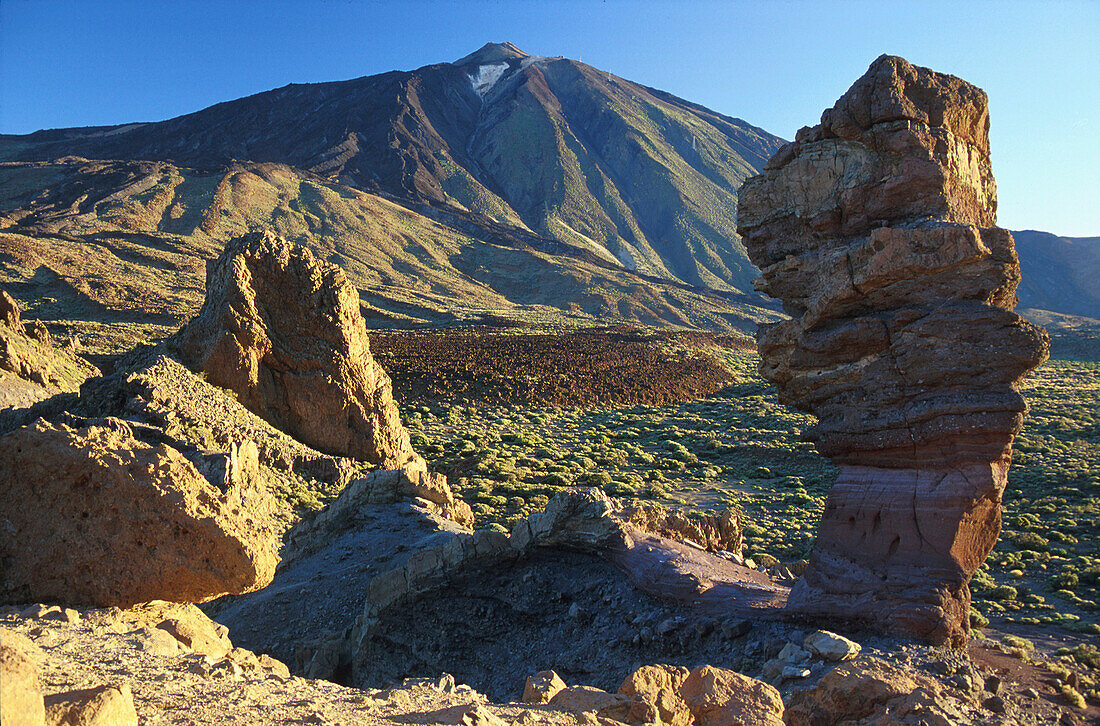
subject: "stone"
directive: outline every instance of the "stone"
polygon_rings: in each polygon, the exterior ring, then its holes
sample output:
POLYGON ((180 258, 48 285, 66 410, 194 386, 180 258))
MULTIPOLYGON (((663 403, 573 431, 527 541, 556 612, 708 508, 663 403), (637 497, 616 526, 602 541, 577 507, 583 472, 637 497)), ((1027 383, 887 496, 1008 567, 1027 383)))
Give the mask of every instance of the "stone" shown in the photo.
POLYGON ((689 675, 689 670, 685 667, 658 664, 654 665, 642 666, 626 677, 619 689, 619 693, 632 698, 640 698, 654 705, 660 718, 660 722, 669 726, 690 726, 693 719, 690 709, 679 693, 680 688, 689 675))
POLYGON ((590 686, 578 685, 566 687, 558 691, 549 701, 550 706, 577 713, 593 713, 598 717, 607 718, 624 723, 645 722, 631 716, 635 701, 620 693, 613 694, 590 686))
POLYGON ((489 710, 484 704, 473 703, 471 704, 460 704, 432 714, 434 722, 444 724, 453 724, 457 726, 505 726, 505 722, 489 710))
POLYGON ((43 651, 22 635, 5 628, 0 628, 0 722, 5 726, 42 726, 45 718, 44 701, 39 679, 38 670, 44 659, 43 651))
POLYGON ((820 724, 849 723, 918 726, 949 726, 964 722, 966 701, 953 697, 934 680, 923 675, 896 667, 874 658, 862 656, 838 666, 827 674, 812 688, 794 693, 784 715, 788 726, 816 726, 820 724))
POLYGON ((752 628, 751 621, 744 619, 738 618, 736 619, 728 619, 722 622, 721 627, 721 633, 723 638, 729 640, 735 639, 743 636, 749 632, 752 628))
POLYGON ((779 661, 785 664, 790 664, 807 662, 810 658, 811 653, 791 641, 785 644, 776 657, 779 661))
POLYGON ((402 425, 388 375, 372 357, 357 292, 337 266, 317 258, 303 246, 292 244, 270 231, 247 234, 229 241, 220 257, 208 263, 206 299, 198 315, 177 334, 174 343, 183 362, 204 373, 210 383, 234 391, 239 401, 252 412, 320 452, 369 461, 388 469, 400 466, 414 457, 407 432, 402 425))
POLYGON ((40 603, 29 606, 20 612, 20 617, 31 619, 60 619, 61 608, 57 606, 48 606, 40 603))
POLYGON ((133 700, 131 689, 128 684, 113 684, 84 689, 76 690, 45 697, 47 726, 138 726, 138 719, 133 700))
POLYGON ((680 695, 688 707, 697 726, 782 726, 784 710, 783 702, 778 691, 771 685, 730 670, 707 665, 692 670, 680 688, 680 695))
POLYGON ((784 680, 806 678, 811 675, 810 669, 796 665, 783 666, 780 676, 784 680))
POLYGON ((862 648, 858 643, 830 631, 818 630, 806 636, 803 642, 803 647, 813 655, 825 660, 837 662, 848 660, 860 654, 862 648))
POLYGON ((996 188, 989 159, 987 95, 958 78, 911 65, 900 58, 882 55, 813 129, 805 129, 739 190, 738 225, 751 260, 762 270, 756 287, 781 301, 791 319, 759 326, 760 373, 776 385, 781 402, 813 414, 819 421, 805 433, 819 451, 839 465, 840 473, 828 497, 808 566, 792 589, 787 606, 792 613, 861 620, 889 632, 938 644, 965 645, 969 628, 969 579, 996 542, 1013 438, 1020 430, 1026 406, 1017 389, 1020 379, 1049 356, 1049 336, 1012 312, 1021 273, 1011 234, 996 226, 996 188))
POLYGON ((267 654, 258 654, 257 659, 259 667, 265 672, 281 680, 288 680, 291 676, 289 667, 281 661, 267 654))
POLYGON ((6 564, 0 596, 11 602, 52 601, 66 604, 125 607, 156 599, 198 603, 230 593, 237 594, 257 589, 271 581, 277 562, 278 540, 271 519, 276 504, 265 488, 237 486, 220 493, 176 450, 164 444, 154 446, 136 440, 127 422, 109 418, 77 428, 41 420, 0 437, 0 502, 0 557, 6 564))
POLYGON ((624 507, 621 517, 642 530, 680 541, 686 540, 708 551, 727 551, 739 554, 742 548, 742 529, 738 511, 731 507, 718 514, 707 514, 700 518, 690 518, 678 510, 667 510, 659 504, 637 504, 624 507))
POLYGON ((403 498, 425 494, 431 513, 469 529, 475 520, 468 504, 453 495, 445 476, 428 472, 424 460, 419 457, 397 469, 377 470, 351 479, 338 496, 313 518, 302 519, 287 535, 286 563, 307 556, 325 547, 341 534, 360 526, 358 519, 365 508, 380 504, 397 502, 403 498))
POLYGON ((173 657, 180 654, 180 641, 164 630, 159 628, 144 627, 134 631, 131 635, 136 646, 139 650, 163 657, 173 657))
POLYGON ((178 617, 166 618, 155 627, 169 635, 192 651, 199 654, 219 658, 226 656, 233 647, 225 631, 219 629, 215 623, 203 615, 199 617, 182 618, 178 617))
POLYGON ((23 322, 18 304, 7 292, 0 290, 0 408, 25 408, 38 401, 60 392, 75 392, 86 379, 101 374, 97 368, 73 352, 56 346, 43 323, 37 320, 29 323, 23 322))
POLYGON ((543 511, 520 520, 513 529, 510 539, 513 548, 522 551, 531 546, 556 547, 585 551, 600 552, 624 545, 627 540, 626 526, 618 515, 622 508, 620 504, 598 488, 563 491, 554 496, 543 511))

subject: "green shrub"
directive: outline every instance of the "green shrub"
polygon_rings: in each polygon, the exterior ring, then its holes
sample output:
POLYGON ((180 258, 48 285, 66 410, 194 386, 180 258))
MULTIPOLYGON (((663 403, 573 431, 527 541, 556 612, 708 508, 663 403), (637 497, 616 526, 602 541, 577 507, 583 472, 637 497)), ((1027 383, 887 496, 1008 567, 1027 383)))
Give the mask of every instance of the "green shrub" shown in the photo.
POLYGON ((593 472, 587 476, 586 480, 589 485, 595 487, 605 487, 611 484, 612 479, 611 475, 605 472, 593 472))
POLYGON ((1015 601, 1019 593, 1016 588, 1008 585, 1001 585, 991 588, 986 592, 986 596, 990 599, 996 601, 1015 601))

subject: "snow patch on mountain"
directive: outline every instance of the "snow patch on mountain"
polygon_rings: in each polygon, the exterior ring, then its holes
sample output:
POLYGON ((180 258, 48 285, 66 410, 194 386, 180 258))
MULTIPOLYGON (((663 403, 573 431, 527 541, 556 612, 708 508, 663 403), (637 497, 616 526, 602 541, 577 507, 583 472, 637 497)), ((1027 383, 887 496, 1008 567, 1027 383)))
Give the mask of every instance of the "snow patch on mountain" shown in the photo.
POLYGON ((495 64, 482 65, 478 67, 477 74, 468 76, 471 82, 474 91, 482 98, 490 91, 500 79, 509 66, 505 63, 495 64))

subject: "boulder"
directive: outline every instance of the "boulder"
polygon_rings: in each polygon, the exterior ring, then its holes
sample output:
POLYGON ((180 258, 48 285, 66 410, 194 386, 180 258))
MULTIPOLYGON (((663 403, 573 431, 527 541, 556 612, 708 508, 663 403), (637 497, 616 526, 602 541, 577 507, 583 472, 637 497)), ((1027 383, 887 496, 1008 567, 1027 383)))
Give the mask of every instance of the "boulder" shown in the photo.
POLYGON ((366 460, 390 469, 409 461, 414 455, 396 405, 388 375, 372 357, 356 291, 338 267, 315 257, 307 248, 288 242, 271 232, 246 234, 229 242, 220 257, 208 263, 206 299, 198 315, 179 332, 173 342, 182 361, 205 374, 207 381, 233 391, 244 407, 318 451, 366 460))
POLYGON ((822 630, 818 630, 806 636, 802 644, 805 650, 818 657, 828 661, 842 661, 849 660, 860 654, 861 646, 856 642, 832 632, 822 630))
POLYGON ((75 690, 46 697, 46 726, 138 726, 138 719, 133 700, 131 689, 128 684, 111 685, 75 690))
POLYGON ((690 726, 693 721, 693 716, 687 704, 678 692, 690 673, 685 667, 658 664, 640 667, 628 676, 619 688, 619 693, 632 698, 639 698, 654 705, 660 718, 660 722, 669 726, 690 726))
POLYGON ((617 693, 610 693, 590 686, 578 685, 564 687, 550 699, 549 706, 576 713, 592 713, 597 717, 628 724, 656 723, 657 714, 652 705, 639 698, 633 698, 617 693))
POLYGON ((679 694, 687 705, 697 726, 782 726, 784 709, 780 694, 773 686, 730 670, 707 665, 692 670, 680 687, 679 694))
POLYGON ((622 504, 597 488, 562 491, 552 498, 543 512, 533 514, 517 523, 511 534, 511 545, 521 552, 531 546, 554 547, 594 552, 600 552, 625 545, 630 539, 621 516, 622 504))
POLYGON ((40 420, 0 438, 0 537, 0 559, 5 563, 0 598, 16 602, 41 601, 123 607, 156 599, 198 603, 230 593, 237 594, 263 587, 274 577, 278 543, 271 519, 275 501, 257 481, 239 481, 223 492, 211 485, 178 451, 165 445, 153 446, 136 440, 127 422, 109 418, 77 428, 40 420))
POLYGON ((38 669, 43 660, 42 651, 28 639, 20 634, 5 628, 0 628, 0 722, 5 726, 42 726, 45 718, 44 702, 38 674, 38 669))
POLYGON ((832 669, 814 688, 795 693, 789 704, 785 715, 787 726, 817 726, 821 724, 843 723, 947 726, 968 721, 963 707, 967 704, 929 677, 893 666, 874 658, 863 656, 832 669))
POLYGON ((798 613, 864 620, 886 630, 936 643, 964 644, 969 626, 969 579, 996 542, 1013 438, 1020 429, 1026 406, 1017 389, 1020 379, 1049 355, 1049 336, 1012 312, 1020 270, 1011 234, 996 225, 996 189, 989 160, 987 95, 957 78, 912 65, 900 58, 882 55, 814 128, 803 129, 739 193, 738 225, 751 260, 762 270, 756 287, 781 301, 791 319, 759 326, 760 372, 777 386, 780 401, 816 415, 818 422, 805 433, 841 470, 828 498, 808 567, 791 592, 787 608, 798 613))
POLYGON ((522 699, 523 702, 541 704, 550 702, 555 695, 566 687, 565 683, 556 672, 550 670, 539 672, 527 678, 522 699))
POLYGON ((226 656, 234 648, 228 636, 228 629, 212 621, 191 604, 193 612, 181 613, 174 617, 167 618, 157 624, 156 629, 165 632, 188 649, 198 654, 219 658, 226 656))

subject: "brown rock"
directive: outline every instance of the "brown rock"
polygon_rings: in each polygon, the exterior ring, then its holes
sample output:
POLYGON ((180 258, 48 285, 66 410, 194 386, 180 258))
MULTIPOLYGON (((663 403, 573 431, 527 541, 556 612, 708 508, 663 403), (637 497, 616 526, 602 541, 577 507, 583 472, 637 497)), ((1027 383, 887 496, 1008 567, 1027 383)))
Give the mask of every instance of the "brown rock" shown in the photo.
POLYGON ((689 674, 689 670, 684 667, 660 664, 641 667, 630 674, 619 688, 620 693, 629 697, 642 699, 654 705, 662 723, 671 726, 690 726, 693 721, 693 716, 687 704, 681 696, 679 690, 689 674))
POLYGON ((111 418, 77 429, 40 420, 0 438, 0 529, 0 555, 6 566, 0 593, 9 602, 45 601, 125 607, 154 599, 200 602, 225 594, 247 592, 268 584, 274 573, 278 541, 272 529, 273 500, 263 487, 232 486, 224 494, 207 482, 181 454, 166 445, 152 446, 136 440, 126 422, 111 418))
POLYGON ((709 514, 697 519, 687 517, 682 511, 670 511, 658 504, 625 506, 621 517, 642 530, 677 540, 687 539, 710 551, 727 551, 740 553, 742 546, 742 529, 740 519, 736 510, 731 507, 719 514, 709 514))
POLYGON ((618 693, 613 694, 590 686, 578 685, 563 688, 550 699, 549 705, 576 713, 594 713, 597 717, 629 724, 654 723, 657 715, 651 706, 640 699, 634 699, 618 693))
POLYGON ((228 635, 228 630, 212 621, 192 605, 194 612, 166 619, 159 623, 156 628, 167 633, 192 651, 199 654, 219 658, 226 656, 233 647, 228 635))
POLYGON ((230 241, 218 259, 208 263, 206 299, 200 312, 175 338, 182 361, 203 372, 211 383, 234 391, 244 407, 321 452, 367 460, 391 469, 410 460, 414 455, 394 401, 389 377, 371 355, 357 291, 348 283, 339 267, 315 258, 308 250, 268 232, 248 234, 230 241))
POLYGON ((0 290, 0 324, 3 324, 13 330, 22 330, 21 313, 18 304, 6 291, 0 290))
POLYGON ((868 726, 885 726, 918 725, 950 726, 964 721, 963 704, 931 678, 897 668, 877 659, 864 656, 840 666, 829 673, 813 688, 795 694, 785 712, 787 726, 816 726, 820 724, 857 723, 868 726))
POLYGON ((0 722, 5 726, 42 726, 45 718, 44 702, 38 675, 38 669, 43 660, 43 652, 28 639, 20 634, 5 628, 0 628, 0 722))
POLYGON ((780 694, 773 686, 733 671, 711 666, 701 666, 690 673, 679 689, 680 695, 688 707, 698 726, 782 726, 784 709, 780 694))
POLYGON ((75 392, 88 377, 100 375, 98 369, 72 352, 55 347, 46 327, 38 320, 24 324, 17 302, 9 295, 0 289, 0 410, 9 406, 21 408, 62 391, 75 392))
POLYGON ((760 372, 777 386, 781 401, 815 415, 819 422, 806 432, 821 452, 842 466, 828 499, 807 571, 791 592, 788 607, 798 612, 867 620, 888 630, 940 643, 964 644, 969 626, 969 580, 997 539, 1012 442, 1027 407, 1016 388, 1021 377, 1048 357, 1047 333, 1012 313, 1020 272, 1011 234, 995 226, 996 196, 989 156, 986 94, 963 81, 884 55, 822 118, 822 125, 804 130, 740 191, 739 227, 752 260, 762 271, 757 287, 782 301, 791 319, 759 328, 760 372))
POLYGON ((105 685, 92 688, 71 691, 46 697, 46 726, 137 726, 138 720, 129 684, 120 685, 105 685))
POLYGON ((554 696, 566 687, 565 683, 556 672, 549 670, 539 672, 527 678, 522 701, 526 703, 549 703, 554 696))

